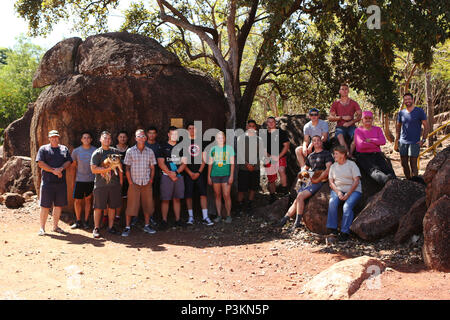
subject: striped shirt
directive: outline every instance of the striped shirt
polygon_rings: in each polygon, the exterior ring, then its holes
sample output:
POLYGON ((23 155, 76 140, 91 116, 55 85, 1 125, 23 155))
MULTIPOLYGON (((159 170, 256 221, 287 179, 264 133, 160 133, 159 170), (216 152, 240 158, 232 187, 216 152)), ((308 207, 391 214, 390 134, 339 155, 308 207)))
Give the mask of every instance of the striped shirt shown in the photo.
POLYGON ((141 186, 149 184, 151 171, 150 164, 156 165, 156 159, 154 153, 150 148, 146 147, 141 151, 137 148, 137 144, 127 150, 125 155, 124 164, 130 167, 131 178, 133 183, 141 186))

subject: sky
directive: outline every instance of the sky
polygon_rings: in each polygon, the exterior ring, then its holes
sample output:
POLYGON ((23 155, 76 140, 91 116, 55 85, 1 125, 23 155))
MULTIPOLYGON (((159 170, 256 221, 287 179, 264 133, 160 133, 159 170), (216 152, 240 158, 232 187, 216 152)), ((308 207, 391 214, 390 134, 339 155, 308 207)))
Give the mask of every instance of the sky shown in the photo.
MULTIPOLYGON (((18 16, 14 9, 15 0, 0 0, 0 31, 0 47, 12 48, 16 42, 15 38, 21 34, 27 35, 28 25, 26 21, 18 16)), ((77 36, 81 37, 79 34, 71 30, 71 25, 67 23, 61 22, 54 26, 54 31, 46 37, 39 37, 31 38, 31 42, 44 48, 48 49, 55 45, 58 42, 66 38, 77 36)), ((129 6, 132 1, 130 0, 122 0, 118 8, 113 13, 112 11, 108 21, 111 30, 113 31, 118 29, 124 19, 122 11, 129 6)))

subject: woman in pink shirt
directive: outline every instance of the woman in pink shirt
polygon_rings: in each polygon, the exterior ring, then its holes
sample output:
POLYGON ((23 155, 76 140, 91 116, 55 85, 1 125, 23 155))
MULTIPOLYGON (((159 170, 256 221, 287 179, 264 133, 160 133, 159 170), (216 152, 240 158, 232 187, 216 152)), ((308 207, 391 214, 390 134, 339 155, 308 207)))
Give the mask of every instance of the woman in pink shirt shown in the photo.
POLYGON ((366 173, 380 185, 384 185, 387 181, 396 177, 389 160, 385 158, 381 150, 380 146, 386 143, 385 137, 381 128, 372 125, 373 119, 373 114, 369 111, 364 111, 362 114, 362 126, 355 130, 354 139, 354 143, 356 147, 356 161, 361 170, 365 171, 366 173))

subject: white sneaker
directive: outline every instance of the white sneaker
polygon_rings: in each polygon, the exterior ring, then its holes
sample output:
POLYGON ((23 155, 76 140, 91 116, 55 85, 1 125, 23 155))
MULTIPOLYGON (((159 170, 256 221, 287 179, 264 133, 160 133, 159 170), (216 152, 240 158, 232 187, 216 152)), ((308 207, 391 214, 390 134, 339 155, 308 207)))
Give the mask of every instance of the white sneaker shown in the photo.
POLYGON ((38 233, 39 236, 44 236, 45 234, 45 230, 41 228, 40 229, 38 233))
POLYGON ((207 217, 205 217, 207 218, 203 219, 202 223, 205 225, 210 226, 215 224, 209 219, 211 218, 207 217))
POLYGON ((188 221, 186 223, 190 225, 193 225, 194 223, 194 217, 189 216, 188 221))

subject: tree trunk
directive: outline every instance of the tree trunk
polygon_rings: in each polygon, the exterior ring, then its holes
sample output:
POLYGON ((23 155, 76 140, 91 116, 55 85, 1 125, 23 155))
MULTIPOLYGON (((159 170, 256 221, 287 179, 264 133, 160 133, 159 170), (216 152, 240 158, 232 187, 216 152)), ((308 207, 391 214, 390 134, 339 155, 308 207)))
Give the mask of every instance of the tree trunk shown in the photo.
POLYGON ((383 118, 384 128, 384 133, 386 138, 389 142, 393 143, 395 139, 390 129, 390 121, 389 116, 388 114, 384 114, 383 118))
MULTIPOLYGON (((432 91, 431 79, 431 75, 429 71, 428 70, 425 74, 425 90, 427 105, 427 115, 429 132, 430 134, 433 130, 434 122, 434 109, 432 91)), ((428 138, 428 146, 430 146, 436 141, 435 136, 431 136, 433 137, 428 138)))

